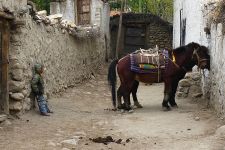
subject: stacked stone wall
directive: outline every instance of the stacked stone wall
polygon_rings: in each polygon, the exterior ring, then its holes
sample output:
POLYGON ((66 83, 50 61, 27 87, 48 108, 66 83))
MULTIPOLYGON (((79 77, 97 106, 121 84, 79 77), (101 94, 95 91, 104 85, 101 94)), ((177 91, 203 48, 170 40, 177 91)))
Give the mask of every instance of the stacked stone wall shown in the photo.
POLYGON ((167 49, 171 49, 172 47, 172 31, 168 30, 168 26, 155 24, 150 24, 147 28, 148 32, 147 37, 148 35, 147 40, 147 42, 148 48, 153 48, 157 45, 162 49, 166 48, 167 49))
POLYGON ((36 23, 28 14, 23 17, 19 18, 23 25, 14 27, 11 32, 10 47, 10 79, 9 83, 10 95, 10 111, 16 113, 31 109, 32 99, 30 84, 33 73, 33 67, 35 63, 42 63, 46 68, 44 76, 46 91, 49 95, 62 91, 69 87, 73 87, 77 83, 81 82, 85 79, 90 78, 91 75, 95 73, 99 66, 104 62, 105 56, 105 47, 104 34, 100 32, 99 36, 82 38, 69 34, 65 29, 61 29, 58 25, 46 25, 43 23, 36 23))

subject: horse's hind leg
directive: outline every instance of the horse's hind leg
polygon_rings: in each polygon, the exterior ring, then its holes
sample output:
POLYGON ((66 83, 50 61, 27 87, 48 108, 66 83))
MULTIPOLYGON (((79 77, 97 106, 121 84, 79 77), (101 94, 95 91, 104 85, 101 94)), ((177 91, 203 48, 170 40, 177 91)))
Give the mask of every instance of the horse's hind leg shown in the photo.
POLYGON ((122 89, 121 86, 120 86, 117 91, 117 100, 118 104, 117 107, 118 109, 122 109, 123 108, 122 105, 121 99, 123 95, 122 89))
POLYGON ((143 106, 138 102, 137 95, 137 91, 139 84, 139 82, 135 80, 133 85, 132 88, 132 93, 134 104, 137 108, 143 108, 143 106))
POLYGON ((124 109, 129 110, 131 109, 130 102, 130 95, 131 91, 132 87, 131 89, 132 86, 125 85, 121 85, 120 88, 121 95, 123 96, 124 100, 124 109))
POLYGON ((171 93, 172 90, 171 83, 172 85, 171 80, 172 79, 168 79, 164 81, 164 85, 165 83, 164 88, 164 98, 162 104, 163 110, 168 111, 170 110, 170 108, 168 104, 169 101, 171 97, 172 91, 171 93))

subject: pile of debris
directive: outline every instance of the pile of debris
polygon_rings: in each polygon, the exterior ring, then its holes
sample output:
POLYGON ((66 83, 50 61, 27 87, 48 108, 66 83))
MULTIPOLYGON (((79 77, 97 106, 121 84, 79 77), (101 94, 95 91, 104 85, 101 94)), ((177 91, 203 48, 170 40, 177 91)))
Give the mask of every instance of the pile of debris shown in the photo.
POLYGON ((33 17, 36 22, 40 24, 40 23, 44 23, 46 25, 57 26, 61 28, 64 34, 67 31, 69 34, 75 36, 79 38, 86 38, 99 37, 100 35, 100 28, 97 26, 78 26, 73 22, 69 20, 63 19, 63 15, 61 14, 56 14, 47 16, 47 11, 45 10, 37 12, 36 13, 34 17, 33 17))

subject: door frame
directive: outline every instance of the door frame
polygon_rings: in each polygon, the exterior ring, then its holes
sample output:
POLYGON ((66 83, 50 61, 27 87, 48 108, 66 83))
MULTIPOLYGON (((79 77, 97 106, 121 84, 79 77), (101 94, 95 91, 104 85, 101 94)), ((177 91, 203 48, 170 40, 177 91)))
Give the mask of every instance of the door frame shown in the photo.
POLYGON ((9 71, 9 51, 10 33, 10 28, 9 21, 7 18, 0 16, 0 29, 1 35, 0 39, 1 41, 0 46, 1 46, 0 50, 1 56, 0 60, 1 74, 0 78, 1 76, 0 82, 1 82, 0 86, 1 90, 0 99, 1 97, 0 106, 1 104, 1 109, 0 111, 6 114, 9 114, 9 88, 8 81, 9 75, 8 77, 9 71))

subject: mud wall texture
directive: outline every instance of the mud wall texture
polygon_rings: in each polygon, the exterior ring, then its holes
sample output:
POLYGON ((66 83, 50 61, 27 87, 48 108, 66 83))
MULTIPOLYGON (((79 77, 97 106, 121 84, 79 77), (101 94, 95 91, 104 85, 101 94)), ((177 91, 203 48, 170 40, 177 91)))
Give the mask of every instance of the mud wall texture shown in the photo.
POLYGON ((0 0, 0 11, 6 10, 12 12, 18 11, 24 8, 27 4, 27 0, 0 0))
POLYGON ((209 45, 211 52, 210 50, 211 60, 210 58, 211 64, 211 69, 209 73, 207 74, 207 78, 203 79, 203 89, 206 96, 206 98, 210 99, 210 101, 211 105, 215 107, 215 108, 221 115, 225 115, 225 85, 224 87, 225 81, 225 65, 224 61, 225 55, 224 49, 225 51, 225 43, 224 26, 221 24, 212 24, 211 29, 211 33, 209 45))
POLYGON ((32 78, 34 64, 38 62, 43 64, 46 69, 44 74, 44 78, 46 87, 46 92, 50 95, 61 91, 78 83, 92 75, 104 61, 105 57, 105 39, 104 34, 100 32, 99 36, 93 37, 79 38, 70 34, 56 25, 52 26, 34 22, 29 15, 26 15, 20 19, 23 25, 14 27, 11 32, 10 47, 10 79, 9 83, 10 93, 10 110, 13 112, 22 112, 30 109, 32 104, 30 82, 32 78))

